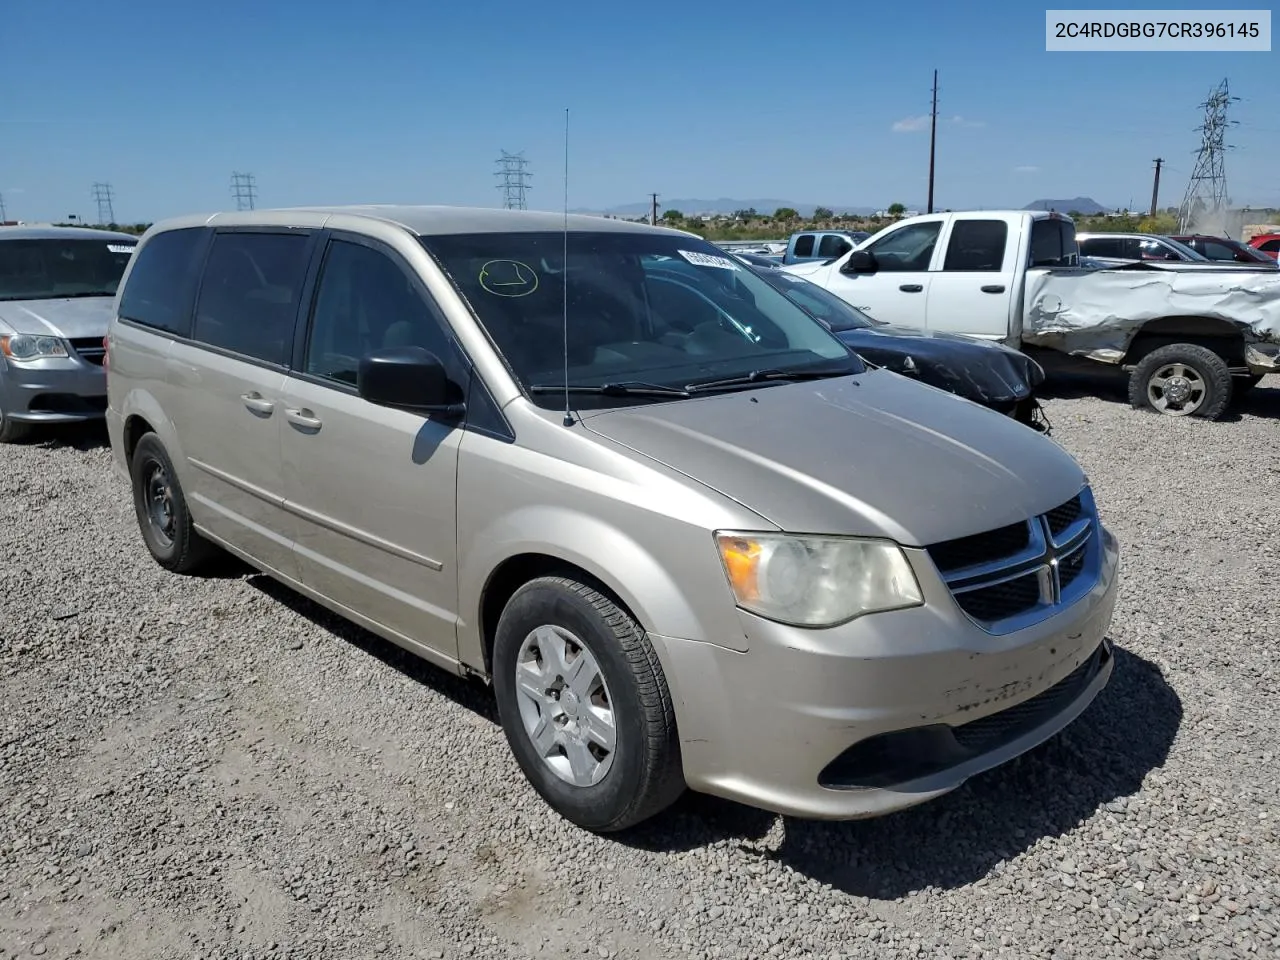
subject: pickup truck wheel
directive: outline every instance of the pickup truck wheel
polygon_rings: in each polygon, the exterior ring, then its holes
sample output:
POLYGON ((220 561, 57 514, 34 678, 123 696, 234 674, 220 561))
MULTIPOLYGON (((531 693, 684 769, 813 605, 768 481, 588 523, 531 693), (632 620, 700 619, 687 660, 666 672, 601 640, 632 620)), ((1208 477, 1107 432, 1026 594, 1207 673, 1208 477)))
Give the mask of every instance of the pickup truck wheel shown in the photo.
POLYGON ((1194 344, 1172 344, 1157 349, 1143 357, 1131 375, 1129 383, 1129 400, 1133 407, 1151 409, 1163 414, 1179 416, 1194 416, 1215 420, 1222 416, 1231 401, 1233 384, 1226 361, 1207 348, 1194 344))
POLYGON ((671 697, 658 660, 644 630, 611 599, 589 586, 564 577, 541 577, 521 586, 507 603, 496 628, 492 672, 499 714, 507 740, 524 774, 547 803, 566 819, 588 830, 603 833, 625 829, 660 812, 678 798, 685 788, 671 697))

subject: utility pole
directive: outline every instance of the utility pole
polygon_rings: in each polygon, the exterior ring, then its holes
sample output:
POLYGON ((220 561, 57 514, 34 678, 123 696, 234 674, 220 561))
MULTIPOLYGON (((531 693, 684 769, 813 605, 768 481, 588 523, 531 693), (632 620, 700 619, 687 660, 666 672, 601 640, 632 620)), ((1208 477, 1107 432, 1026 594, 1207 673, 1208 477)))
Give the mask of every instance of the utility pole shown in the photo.
POLYGON ((1150 212, 1150 217, 1154 218, 1157 214, 1160 177, 1161 169, 1163 162, 1163 158, 1157 158, 1154 160, 1155 168, 1153 189, 1150 212))
POLYGON ((650 224, 656 226, 658 219, 658 193, 651 193, 651 200, 650 224))
POLYGON ((231 192, 236 204, 237 211, 254 210, 257 193, 255 176, 251 173, 232 172, 231 181, 231 192))
POLYGON ((0 194, 0 223, 6 222, 8 218, 3 196, 3 194, 0 194))
POLYGON ((97 205, 98 223, 104 225, 115 222, 113 206, 113 195, 111 185, 107 183, 95 182, 92 186, 92 198, 97 205))
POLYGON ((496 162, 499 168, 495 175, 501 178, 498 188, 503 193, 503 205, 504 209, 527 210, 527 191, 531 188, 529 182, 531 174, 525 169, 529 162, 523 155, 523 152, 511 153, 501 149, 500 156, 496 162))
POLYGON ((933 83, 931 121, 930 152, 929 164, 927 213, 932 214, 934 210, 935 149, 936 143, 937 97, 937 80, 938 72, 935 68, 933 75, 933 83))

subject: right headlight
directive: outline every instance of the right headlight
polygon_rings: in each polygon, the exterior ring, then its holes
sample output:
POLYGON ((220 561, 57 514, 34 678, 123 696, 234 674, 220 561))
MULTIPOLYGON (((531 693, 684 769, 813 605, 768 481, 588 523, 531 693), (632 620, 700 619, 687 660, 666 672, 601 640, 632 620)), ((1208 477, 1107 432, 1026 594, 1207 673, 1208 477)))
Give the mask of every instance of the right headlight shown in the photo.
POLYGON ((6 358, 18 361, 24 361, 48 358, 62 358, 68 356, 66 345, 60 338, 48 336, 36 336, 23 334, 0 335, 0 350, 6 358))
POLYGON ((715 536, 724 569, 739 607, 768 619, 803 627, 830 627, 867 614, 923 605, 923 593, 902 549, 892 541, 846 537, 822 537, 779 534, 719 531, 715 536))

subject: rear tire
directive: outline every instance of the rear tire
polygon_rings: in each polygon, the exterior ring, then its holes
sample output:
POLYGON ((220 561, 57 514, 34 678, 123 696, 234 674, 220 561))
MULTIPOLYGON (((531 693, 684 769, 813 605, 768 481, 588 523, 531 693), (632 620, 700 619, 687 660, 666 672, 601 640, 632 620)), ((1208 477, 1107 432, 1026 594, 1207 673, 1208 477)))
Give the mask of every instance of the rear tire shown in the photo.
POLYGON ((1233 382, 1226 360, 1207 348, 1196 344, 1182 343, 1160 347, 1142 358, 1129 378, 1129 401, 1134 408, 1151 410, 1165 415, 1184 416, 1188 415, 1214 420, 1221 418, 1230 404, 1233 391, 1233 382))
POLYGON ((176 573, 191 573, 205 565, 219 552, 216 546, 199 535, 193 526, 181 487, 166 449, 155 433, 147 433, 139 441, 130 460, 130 477, 137 520, 146 546, 156 562, 166 569, 176 573))
POLYGON ((595 588, 565 577, 541 577, 523 585, 511 598, 498 621, 493 654, 493 679, 499 714, 509 745, 527 779, 550 806, 573 824, 598 833, 621 831, 661 812, 685 791, 672 700, 657 657, 643 629, 623 609, 595 588))

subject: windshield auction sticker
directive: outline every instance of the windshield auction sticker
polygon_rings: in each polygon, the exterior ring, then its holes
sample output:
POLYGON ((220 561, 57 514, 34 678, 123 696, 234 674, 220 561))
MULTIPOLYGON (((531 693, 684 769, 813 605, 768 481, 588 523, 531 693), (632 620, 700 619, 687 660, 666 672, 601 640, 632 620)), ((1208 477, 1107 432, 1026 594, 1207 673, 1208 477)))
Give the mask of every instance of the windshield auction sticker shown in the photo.
POLYGON ((112 253, 130 253, 134 251, 136 245, 130 244, 107 244, 108 251, 112 253))
POLYGON ((678 250, 679 254, 693 265, 720 268, 738 271, 738 266, 730 259, 698 252, 678 250))

